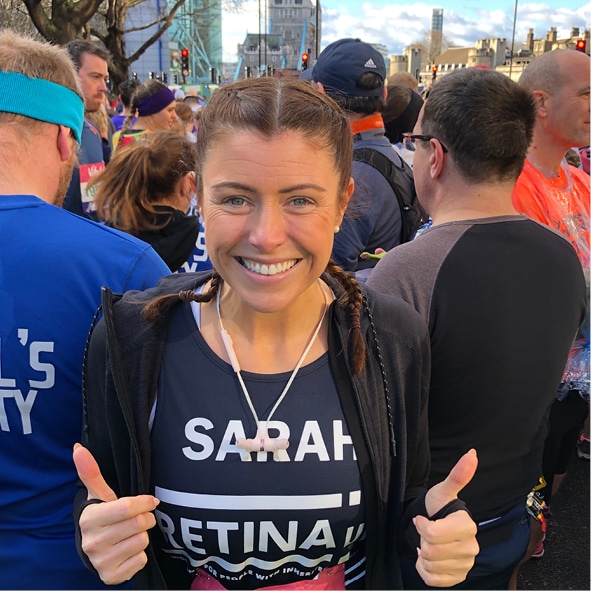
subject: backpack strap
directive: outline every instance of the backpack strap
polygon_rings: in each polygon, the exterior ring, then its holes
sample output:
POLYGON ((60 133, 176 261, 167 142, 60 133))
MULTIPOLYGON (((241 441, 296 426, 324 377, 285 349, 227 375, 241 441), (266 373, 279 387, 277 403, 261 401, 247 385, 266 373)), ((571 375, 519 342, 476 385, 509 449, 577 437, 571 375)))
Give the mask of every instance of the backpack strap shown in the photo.
POLYGON ((418 201, 414 187, 414 180, 410 166, 400 157, 401 166, 397 165, 380 151, 370 148, 355 148, 353 152, 353 160, 365 163, 373 167, 384 176, 390 185, 398 201, 401 212, 402 226, 402 243, 411 240, 419 226, 427 222, 428 216, 418 201), (412 190, 408 193, 401 189, 406 186, 412 190), (412 217, 413 209, 417 215, 412 217))

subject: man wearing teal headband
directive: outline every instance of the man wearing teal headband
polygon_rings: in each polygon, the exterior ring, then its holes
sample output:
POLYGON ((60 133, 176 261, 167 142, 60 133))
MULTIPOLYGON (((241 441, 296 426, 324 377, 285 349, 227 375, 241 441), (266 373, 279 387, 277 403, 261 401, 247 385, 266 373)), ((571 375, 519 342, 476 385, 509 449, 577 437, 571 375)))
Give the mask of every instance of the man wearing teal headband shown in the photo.
MULTIPOLYGON (((85 118, 78 156, 78 166, 75 167, 70 185, 63 204, 64 208, 77 214, 96 220, 93 192, 86 189, 87 183, 91 176, 102 170, 108 160, 105 156, 104 147, 110 155, 110 146, 104 146, 100 133, 93 123, 85 118)), ((84 40, 75 40, 67 44, 66 48, 76 68, 84 99, 85 113, 92 113, 98 111, 103 103, 105 95, 108 89, 106 83, 108 79, 108 52, 92 42, 84 40)))
POLYGON ((97 576, 86 569, 77 555, 71 509, 78 482, 71 456, 74 443, 80 440, 82 425, 81 375, 86 336, 100 302, 101 286, 108 286, 117 292, 150 287, 169 270, 152 248, 132 237, 60 209, 75 165, 79 141, 83 140, 84 101, 76 70, 65 50, 2 30, 0 36, 0 587, 6 589, 105 589, 97 576))

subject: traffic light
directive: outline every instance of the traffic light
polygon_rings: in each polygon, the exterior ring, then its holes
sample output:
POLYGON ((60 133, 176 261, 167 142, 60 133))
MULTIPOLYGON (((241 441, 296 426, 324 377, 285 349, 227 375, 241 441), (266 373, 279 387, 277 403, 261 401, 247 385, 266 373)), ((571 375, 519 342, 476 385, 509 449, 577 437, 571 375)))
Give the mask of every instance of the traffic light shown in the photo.
POLYGON ((250 78, 251 76, 251 68, 250 66, 246 66, 245 69, 245 76, 246 78, 250 78))
POLYGON ((309 54, 307 53, 303 53, 301 56, 302 71, 306 70, 308 68, 309 54))
POLYGON ((216 82, 217 77, 216 76, 216 68, 212 68, 214 67, 210 68, 210 79, 212 84, 215 84, 216 82))
POLYGON ((186 48, 182 48, 181 51, 181 72, 183 77, 189 76, 190 72, 189 63, 189 50, 186 48))
POLYGON ((585 53, 586 51, 586 40, 584 39, 578 39, 576 43, 576 50, 585 53))
POLYGON ((433 65, 432 68, 432 80, 433 82, 436 81, 438 69, 438 67, 437 65, 433 65))

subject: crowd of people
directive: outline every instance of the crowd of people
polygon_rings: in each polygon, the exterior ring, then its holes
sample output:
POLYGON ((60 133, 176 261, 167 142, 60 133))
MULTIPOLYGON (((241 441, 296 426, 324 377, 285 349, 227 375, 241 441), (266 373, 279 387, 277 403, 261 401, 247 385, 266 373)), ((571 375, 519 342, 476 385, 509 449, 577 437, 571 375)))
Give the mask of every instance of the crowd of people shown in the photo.
POLYGON ((76 40, 62 48, 5 30, 0 32, 0 490, 0 589, 39 589, 515 589, 520 565, 543 554, 546 517, 573 454, 589 459, 589 171, 584 149, 589 141, 589 55, 562 49, 535 58, 516 82, 495 71, 467 67, 442 76, 423 99, 412 75, 387 76, 384 58, 369 43, 346 37, 327 46, 304 77, 253 77, 221 87, 206 101, 156 80, 123 82, 117 90, 117 110, 107 101, 109 53, 91 41, 76 40), (565 159, 573 148, 582 155, 575 167, 565 159))

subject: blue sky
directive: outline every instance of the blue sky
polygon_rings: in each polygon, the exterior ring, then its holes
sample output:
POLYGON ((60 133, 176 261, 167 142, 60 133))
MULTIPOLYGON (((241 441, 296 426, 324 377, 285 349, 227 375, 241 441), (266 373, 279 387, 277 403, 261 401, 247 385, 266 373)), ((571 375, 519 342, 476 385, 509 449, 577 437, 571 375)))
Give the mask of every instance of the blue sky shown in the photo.
MULTIPOLYGON (((358 37, 367 42, 384 44, 390 53, 401 53, 406 46, 420 39, 429 31, 433 8, 443 8, 443 35, 458 46, 471 46, 478 38, 505 38, 511 43, 515 5, 514 0, 497 0, 486 3, 481 0, 445 0, 439 4, 413 3, 402 0, 320 0, 323 18, 321 48, 341 37, 358 37)), ((591 2, 572 0, 567 8, 564 0, 546 0, 542 2, 523 2, 518 0, 515 39, 516 43, 524 41, 529 28, 533 28, 535 38, 543 38, 552 26, 557 28, 558 38, 568 37, 573 26, 583 29, 591 25, 591 2)), ((238 12, 224 12, 223 23, 223 41, 224 61, 236 61, 236 45, 243 41, 245 33, 258 33, 258 0, 246 0, 238 12)))

